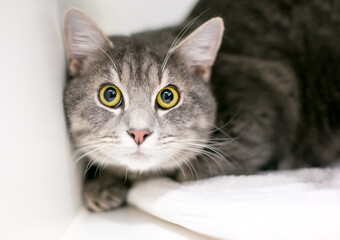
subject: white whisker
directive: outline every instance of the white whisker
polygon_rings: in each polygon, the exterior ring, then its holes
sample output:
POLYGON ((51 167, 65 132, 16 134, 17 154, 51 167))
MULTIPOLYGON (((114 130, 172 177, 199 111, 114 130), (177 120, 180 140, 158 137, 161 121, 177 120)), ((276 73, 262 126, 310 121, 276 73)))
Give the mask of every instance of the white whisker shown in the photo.
POLYGON ((116 70, 117 70, 117 67, 115 63, 112 58, 111 58, 107 52, 100 47, 98 46, 99 49, 109 58, 113 65, 116 70))

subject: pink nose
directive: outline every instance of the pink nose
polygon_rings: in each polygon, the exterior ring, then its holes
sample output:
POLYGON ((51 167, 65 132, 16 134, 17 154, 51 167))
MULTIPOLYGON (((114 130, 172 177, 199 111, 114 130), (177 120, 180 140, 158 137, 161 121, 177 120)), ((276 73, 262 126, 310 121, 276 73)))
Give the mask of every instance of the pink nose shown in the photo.
POLYGON ((151 132, 143 130, 131 130, 127 132, 129 133, 128 134, 133 138, 137 145, 138 145, 142 144, 149 135, 151 135, 151 132))

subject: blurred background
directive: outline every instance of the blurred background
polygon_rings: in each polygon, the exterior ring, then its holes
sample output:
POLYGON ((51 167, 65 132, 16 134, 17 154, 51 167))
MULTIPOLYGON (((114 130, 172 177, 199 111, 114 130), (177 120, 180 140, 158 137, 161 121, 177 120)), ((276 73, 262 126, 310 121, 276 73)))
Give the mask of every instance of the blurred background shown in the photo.
POLYGON ((66 60, 63 43, 62 20, 64 11, 69 7, 76 6, 88 13, 106 34, 128 34, 148 29, 155 29, 176 24, 183 20, 197 0, 169 0, 165 1, 147 0, 16 0, 7 1, 0 0, 0 77, 1 81, 0 94, 0 150, 1 164, 0 187, 1 191, 0 200, 0 239, 50 239, 60 239, 74 218, 81 205, 80 195, 82 175, 80 167, 73 164, 72 153, 67 134, 62 103, 62 95, 65 84, 66 68, 66 60))

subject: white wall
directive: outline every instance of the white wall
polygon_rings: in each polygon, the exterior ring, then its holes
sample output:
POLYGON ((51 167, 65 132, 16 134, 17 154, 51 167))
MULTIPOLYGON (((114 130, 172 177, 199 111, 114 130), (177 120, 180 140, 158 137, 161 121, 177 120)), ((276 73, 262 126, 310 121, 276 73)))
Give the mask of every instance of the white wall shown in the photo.
POLYGON ((62 8, 72 7, 76 7, 80 8, 87 13, 90 17, 94 19, 95 21, 105 33, 109 35, 114 34, 128 34, 145 30, 146 29, 156 29, 161 27, 174 25, 185 19, 188 13, 197 1, 198 0, 96 0, 65 0, 62 8))
POLYGON ((80 205, 80 190, 81 174, 78 167, 73 164, 65 125, 62 101, 62 94, 65 83, 65 57, 63 48, 61 26, 62 13, 68 6, 78 6, 87 12, 107 34, 120 33, 129 33, 142 30, 146 28, 157 28, 174 24, 183 19, 196 0, 170 0, 166 1, 146 0, 123 0, 119 1, 99 0, 66 1, 48 0, 0 0, 0 137, 0 159, 1 163, 0 186, 0 239, 21 239, 47 240, 59 239, 75 215, 80 205))
POLYGON ((0 76, 1 80, 0 91, 0 155, 1 161, 0 188, 0 239, 52 239, 59 239, 67 226, 80 206, 79 189, 79 183, 76 169, 72 163, 63 113, 62 96, 65 79, 65 69, 63 48, 59 20, 60 19, 57 2, 53 0, 12 0, 10 1, 1 1, 0 12, 0 76))

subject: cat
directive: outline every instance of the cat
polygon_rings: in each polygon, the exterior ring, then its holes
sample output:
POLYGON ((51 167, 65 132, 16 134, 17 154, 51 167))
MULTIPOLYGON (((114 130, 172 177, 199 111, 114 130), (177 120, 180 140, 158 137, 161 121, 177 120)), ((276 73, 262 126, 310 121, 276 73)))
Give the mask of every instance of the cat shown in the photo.
POLYGON ((92 20, 79 9, 71 8, 65 14, 65 43, 69 59, 69 73, 71 77, 64 91, 64 103, 69 132, 73 142, 82 159, 87 162, 83 193, 84 204, 90 211, 103 211, 123 206, 128 188, 137 180, 157 176, 169 176, 181 182, 228 174, 251 174, 259 171, 305 167, 322 167, 334 163, 340 153, 340 39, 340 2, 333 0, 314 0, 306 1, 280 0, 240 1, 226 0, 200 0, 186 21, 178 26, 154 31, 148 31, 128 36, 105 36, 92 20))

